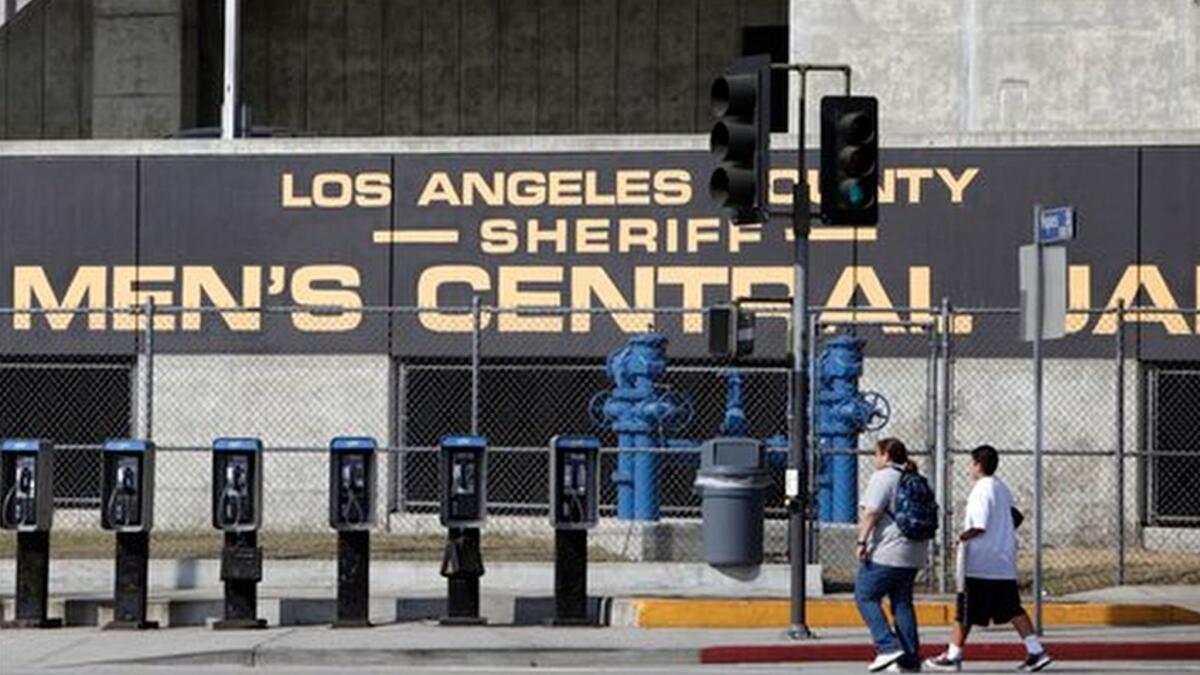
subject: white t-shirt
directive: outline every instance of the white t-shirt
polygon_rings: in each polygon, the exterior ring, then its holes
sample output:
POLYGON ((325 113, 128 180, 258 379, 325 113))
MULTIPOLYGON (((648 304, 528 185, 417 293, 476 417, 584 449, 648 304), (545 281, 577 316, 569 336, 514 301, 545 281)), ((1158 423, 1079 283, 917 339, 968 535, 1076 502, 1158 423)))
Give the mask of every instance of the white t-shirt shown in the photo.
POLYGON ((983 534, 969 540, 966 547, 966 576, 985 579, 1017 579, 1017 545, 1012 515, 1014 500, 1008 487, 999 479, 993 476, 977 479, 969 495, 966 509, 965 528, 986 530, 983 534))

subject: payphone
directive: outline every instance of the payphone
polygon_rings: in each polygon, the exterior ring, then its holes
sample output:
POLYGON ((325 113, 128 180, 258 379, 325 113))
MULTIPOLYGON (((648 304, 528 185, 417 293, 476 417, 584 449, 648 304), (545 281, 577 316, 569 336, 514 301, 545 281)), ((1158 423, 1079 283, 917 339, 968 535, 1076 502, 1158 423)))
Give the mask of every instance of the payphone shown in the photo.
POLYGON ((57 627, 62 625, 61 619, 47 619, 49 556, 49 532, 53 523, 54 461, 54 444, 48 440, 34 439, 10 439, 0 442, 0 528, 17 531, 15 609, 13 620, 5 623, 4 627, 57 627))
POLYGON ((153 524, 155 446, 152 442, 135 439, 107 440, 102 447, 101 496, 101 525, 103 529, 114 531, 116 535, 114 617, 105 629, 136 629, 157 628, 157 622, 146 621, 146 597, 148 586, 149 533, 153 524))
POLYGON ((440 574, 448 580, 447 613, 441 620, 442 625, 468 625, 485 623, 479 615, 479 579, 484 573, 480 544, 480 527, 486 518, 486 453, 487 441, 483 437, 471 435, 445 436, 441 441, 440 466, 442 494, 440 517, 442 524, 448 528, 448 537, 440 574))
POLYGON ((334 628, 369 627, 369 592, 370 530, 375 523, 377 470, 376 465, 376 441, 369 437, 339 437, 332 440, 330 448, 329 523, 338 532, 338 586, 337 615, 334 628))
POLYGON ((555 610, 554 623, 558 625, 577 625, 590 623, 587 593, 587 531, 598 523, 599 456, 600 442, 595 437, 560 435, 552 438, 550 444, 550 479, 549 484, 550 520, 555 529, 555 610))
POLYGON ((224 619, 214 623, 213 629, 265 628, 267 621, 257 618, 257 585, 262 575, 262 550, 257 544, 257 533, 262 519, 263 443, 257 438, 218 438, 212 444, 212 527, 224 531, 224 544, 222 549, 220 575, 224 585, 224 619))

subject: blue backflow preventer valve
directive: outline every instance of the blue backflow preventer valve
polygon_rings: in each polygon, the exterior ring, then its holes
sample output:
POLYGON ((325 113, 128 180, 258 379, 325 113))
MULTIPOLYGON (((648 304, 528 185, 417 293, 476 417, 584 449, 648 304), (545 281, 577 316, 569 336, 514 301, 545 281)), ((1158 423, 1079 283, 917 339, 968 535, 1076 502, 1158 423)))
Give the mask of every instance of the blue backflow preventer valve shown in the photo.
POLYGON ((886 425, 890 416, 890 404, 877 392, 859 392, 859 379, 863 372, 863 350, 866 340, 854 336, 840 335, 828 340, 817 364, 816 428, 819 439, 818 507, 821 522, 854 523, 857 517, 857 459, 858 435, 865 431, 876 431, 886 425))
POLYGON ((667 369, 666 337, 656 333, 646 333, 632 336, 628 343, 608 354, 606 369, 613 386, 610 390, 599 392, 591 399, 590 410, 593 420, 600 426, 617 433, 619 450, 617 467, 612 480, 617 487, 617 517, 626 520, 656 521, 659 517, 658 466, 661 458, 655 449, 669 447, 668 436, 682 429, 692 420, 693 408, 690 399, 659 381, 667 369))

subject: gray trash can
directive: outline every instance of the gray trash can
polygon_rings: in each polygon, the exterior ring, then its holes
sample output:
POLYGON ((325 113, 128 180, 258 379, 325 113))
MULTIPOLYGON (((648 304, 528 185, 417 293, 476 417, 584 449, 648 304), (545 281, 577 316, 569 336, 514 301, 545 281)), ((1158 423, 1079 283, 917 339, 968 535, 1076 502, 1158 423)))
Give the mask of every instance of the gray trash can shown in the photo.
POLYGON ((757 440, 748 438, 716 438, 705 443, 701 450, 701 463, 694 486, 702 501, 702 533, 704 560, 716 568, 756 568, 762 563, 765 489, 769 483, 769 475, 765 465, 763 448, 757 440))

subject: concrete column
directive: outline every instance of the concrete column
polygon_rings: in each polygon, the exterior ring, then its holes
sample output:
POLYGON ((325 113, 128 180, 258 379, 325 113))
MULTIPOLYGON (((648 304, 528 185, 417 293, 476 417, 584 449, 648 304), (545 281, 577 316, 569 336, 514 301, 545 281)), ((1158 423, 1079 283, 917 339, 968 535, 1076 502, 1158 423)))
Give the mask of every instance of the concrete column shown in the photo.
POLYGON ((96 0, 94 4, 92 90, 92 136, 96 138, 148 138, 165 136, 179 130, 183 116, 182 62, 183 58, 183 0, 96 0))

